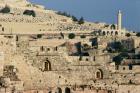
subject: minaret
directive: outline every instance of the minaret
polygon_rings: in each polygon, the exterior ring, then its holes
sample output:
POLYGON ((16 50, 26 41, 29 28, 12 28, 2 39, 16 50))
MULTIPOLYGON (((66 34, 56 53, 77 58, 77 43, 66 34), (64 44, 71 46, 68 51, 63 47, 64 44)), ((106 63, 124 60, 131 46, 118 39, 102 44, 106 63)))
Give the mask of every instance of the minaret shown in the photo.
POLYGON ((122 28, 122 14, 120 10, 119 9, 118 16, 118 30, 121 30, 122 28))

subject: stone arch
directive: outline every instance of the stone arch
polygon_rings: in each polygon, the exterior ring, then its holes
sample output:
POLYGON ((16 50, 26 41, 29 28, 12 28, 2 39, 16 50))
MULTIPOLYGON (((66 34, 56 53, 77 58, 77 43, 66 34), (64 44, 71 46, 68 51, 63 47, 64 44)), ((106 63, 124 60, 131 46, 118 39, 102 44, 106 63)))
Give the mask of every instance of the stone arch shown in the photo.
POLYGON ((98 69, 95 74, 96 79, 103 79, 103 71, 100 69, 98 69))
POLYGON ((62 93, 62 89, 59 87, 58 87, 55 93, 62 93))
POLYGON ((115 30, 116 28, 115 24, 112 24, 110 28, 115 30))
POLYGON ((71 93, 71 92, 70 88, 66 87, 65 89, 65 93, 71 93))
POLYGON ((106 35, 106 32, 104 30, 102 34, 105 35, 106 35))
POLYGON ((111 35, 113 35, 113 31, 111 31, 111 35))
POLYGON ((109 33, 111 32, 107 31, 107 35, 111 34, 109 33))
POLYGON ((44 71, 51 71, 51 62, 47 59, 44 63, 44 71))
POLYGON ((118 35, 118 31, 115 31, 115 35, 118 35))
POLYGON ((52 93, 52 91, 47 92, 50 93, 52 93))

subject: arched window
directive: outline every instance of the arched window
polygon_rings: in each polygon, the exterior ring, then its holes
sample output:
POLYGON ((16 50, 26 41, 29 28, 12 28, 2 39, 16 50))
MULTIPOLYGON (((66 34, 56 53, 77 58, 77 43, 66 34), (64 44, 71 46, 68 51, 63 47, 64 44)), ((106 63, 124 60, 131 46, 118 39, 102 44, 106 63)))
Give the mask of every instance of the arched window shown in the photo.
POLYGON ((109 32, 109 31, 107 31, 107 35, 111 34, 109 32))
POLYGON ((111 35, 113 35, 113 31, 111 31, 111 35))
POLYGON ((62 93, 62 89, 59 87, 58 86, 56 93, 62 93))
POLYGON ((116 27, 113 23, 110 28, 115 30, 116 28, 116 27))
POLYGON ((51 71, 51 64, 49 60, 47 60, 44 64, 44 71, 51 71))
POLYGON ((118 35, 118 33, 119 32, 115 31, 115 35, 118 35))
POLYGON ((95 77, 98 79, 103 79, 103 71, 100 69, 98 69, 95 74, 95 77))
POLYGON ((66 87, 65 89, 65 93, 71 93, 71 92, 70 88, 66 87))
POLYGON ((106 35, 106 33, 107 32, 103 31, 103 35, 106 35))

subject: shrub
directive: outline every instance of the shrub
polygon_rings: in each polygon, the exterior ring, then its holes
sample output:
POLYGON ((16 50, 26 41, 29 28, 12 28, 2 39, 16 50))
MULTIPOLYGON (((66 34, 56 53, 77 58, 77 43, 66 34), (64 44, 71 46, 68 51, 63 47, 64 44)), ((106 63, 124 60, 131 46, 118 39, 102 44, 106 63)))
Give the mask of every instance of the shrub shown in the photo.
POLYGON ((116 65, 120 65, 122 60, 124 59, 120 56, 116 56, 113 58, 113 62, 114 61, 116 65))
POLYGON ((37 38, 42 38, 42 34, 37 34, 37 38))
POLYGON ((140 32, 139 32, 135 35, 138 37, 140 37, 140 32))
POLYGON ((79 21, 78 20, 75 16, 72 16, 72 20, 75 22, 79 21))
POLYGON ((35 17, 36 15, 35 11, 31 10, 26 10, 22 13, 25 15, 27 15, 35 17))
POLYGON ((132 35, 130 33, 126 33, 126 36, 129 37, 132 35))
POLYGON ((1 13, 10 13, 10 8, 7 6, 5 6, 0 12, 1 13))
POLYGON ((74 39, 75 38, 75 34, 74 33, 70 33, 68 36, 69 39, 74 39))
POLYGON ((78 24, 81 24, 79 25, 84 24, 84 19, 85 18, 81 17, 78 22, 78 24))
POLYGON ((82 38, 86 38, 86 36, 84 35, 79 36, 82 38))

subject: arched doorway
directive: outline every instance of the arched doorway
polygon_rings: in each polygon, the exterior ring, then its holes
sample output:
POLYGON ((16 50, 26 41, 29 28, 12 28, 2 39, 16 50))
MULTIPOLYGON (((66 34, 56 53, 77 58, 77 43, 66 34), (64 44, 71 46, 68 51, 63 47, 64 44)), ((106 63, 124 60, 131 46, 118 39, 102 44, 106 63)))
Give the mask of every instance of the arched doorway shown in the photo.
POLYGON ((59 87, 58 87, 55 93, 62 93, 62 89, 59 87))
POLYGON ((103 79, 103 71, 100 69, 98 69, 95 74, 96 79, 103 79))
POLYGON ((66 87, 65 89, 65 93, 71 93, 71 92, 70 88, 66 87))
POLYGON ((111 29, 115 30, 116 28, 115 24, 112 24, 111 27, 111 29))
POLYGON ((104 30, 102 34, 103 34, 104 37, 106 34, 106 32, 104 30))
POLYGON ((44 64, 44 71, 51 71, 51 64, 49 60, 47 60, 44 64))
POLYGON ((115 31, 115 35, 118 35, 118 33, 119 32, 115 31))

